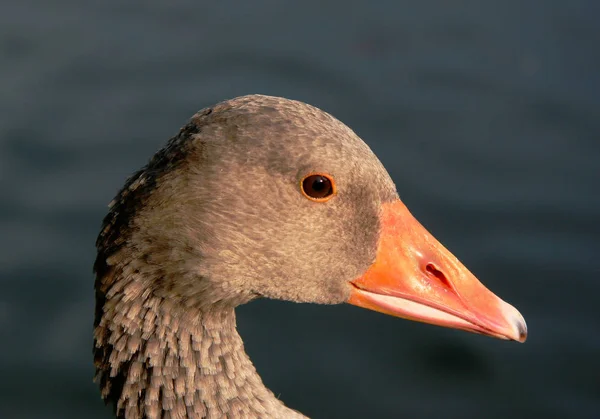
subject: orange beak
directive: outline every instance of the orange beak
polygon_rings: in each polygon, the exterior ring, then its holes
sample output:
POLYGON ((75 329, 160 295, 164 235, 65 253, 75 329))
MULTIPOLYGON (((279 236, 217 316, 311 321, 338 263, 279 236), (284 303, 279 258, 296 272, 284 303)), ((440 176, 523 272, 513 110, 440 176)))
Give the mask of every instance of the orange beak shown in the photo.
POLYGON ((461 262, 430 234, 412 215, 400 200, 383 205, 380 241, 375 261, 363 276, 351 282, 353 288, 348 303, 398 317, 482 334, 499 338, 525 342, 527 335, 527 326, 522 316, 516 309, 499 298, 485 287, 461 262))

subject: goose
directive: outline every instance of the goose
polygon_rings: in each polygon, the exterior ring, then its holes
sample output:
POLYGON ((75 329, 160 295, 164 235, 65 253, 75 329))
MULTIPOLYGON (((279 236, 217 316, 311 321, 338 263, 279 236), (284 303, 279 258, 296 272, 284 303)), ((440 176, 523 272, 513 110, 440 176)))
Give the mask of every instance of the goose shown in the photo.
POLYGON ((348 303, 394 316, 519 342, 526 341, 527 327, 521 314, 486 288, 476 277, 414 218, 399 197, 394 182, 373 152, 351 129, 326 112, 302 102, 263 95, 249 95, 225 101, 200 111, 140 170, 131 176, 110 204, 96 243, 94 348, 95 376, 105 403, 111 403, 118 418, 305 418, 302 414, 285 406, 263 383, 246 352, 236 328, 235 308, 260 297, 303 303, 332 304, 348 303))

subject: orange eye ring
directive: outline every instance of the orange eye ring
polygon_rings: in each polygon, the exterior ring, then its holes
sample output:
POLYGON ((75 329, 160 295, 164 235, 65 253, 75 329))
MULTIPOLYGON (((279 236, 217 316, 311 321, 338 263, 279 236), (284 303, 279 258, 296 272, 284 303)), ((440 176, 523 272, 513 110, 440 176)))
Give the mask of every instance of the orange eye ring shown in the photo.
POLYGON ((336 193, 336 186, 333 177, 330 175, 325 173, 313 172, 304 177, 300 182, 300 188, 303 195, 310 200, 317 202, 325 202, 332 198, 336 193))

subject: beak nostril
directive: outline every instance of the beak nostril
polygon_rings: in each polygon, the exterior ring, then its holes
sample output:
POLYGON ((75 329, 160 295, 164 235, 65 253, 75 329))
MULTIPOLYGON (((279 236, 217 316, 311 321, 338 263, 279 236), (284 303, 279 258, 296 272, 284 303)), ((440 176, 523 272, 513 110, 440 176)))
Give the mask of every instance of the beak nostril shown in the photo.
POLYGON ((441 271, 432 263, 428 263, 425 268, 426 272, 430 275, 429 276, 434 278, 441 282, 446 286, 451 288, 451 284, 442 271, 441 271))

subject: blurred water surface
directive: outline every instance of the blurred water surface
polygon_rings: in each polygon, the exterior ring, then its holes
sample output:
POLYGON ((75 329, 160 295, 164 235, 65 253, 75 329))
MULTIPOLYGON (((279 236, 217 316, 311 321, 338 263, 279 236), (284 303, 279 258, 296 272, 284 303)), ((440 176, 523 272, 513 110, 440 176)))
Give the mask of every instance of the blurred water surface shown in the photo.
POLYGON ((316 418, 600 418, 599 210, 600 138, 600 4, 596 1, 351 1, 257 2, 25 0, 3 5, 0 15, 0 279, 0 418, 109 418, 94 384, 91 349, 94 241, 107 204, 128 175, 142 165, 196 110, 226 98, 255 92, 304 100, 329 111, 357 131, 374 149, 391 173, 405 202, 419 219, 494 291, 519 308, 529 323, 530 338, 524 346, 395 319, 349 306, 329 307, 262 301, 240 308, 237 318, 248 350, 265 381, 288 405, 316 418))

